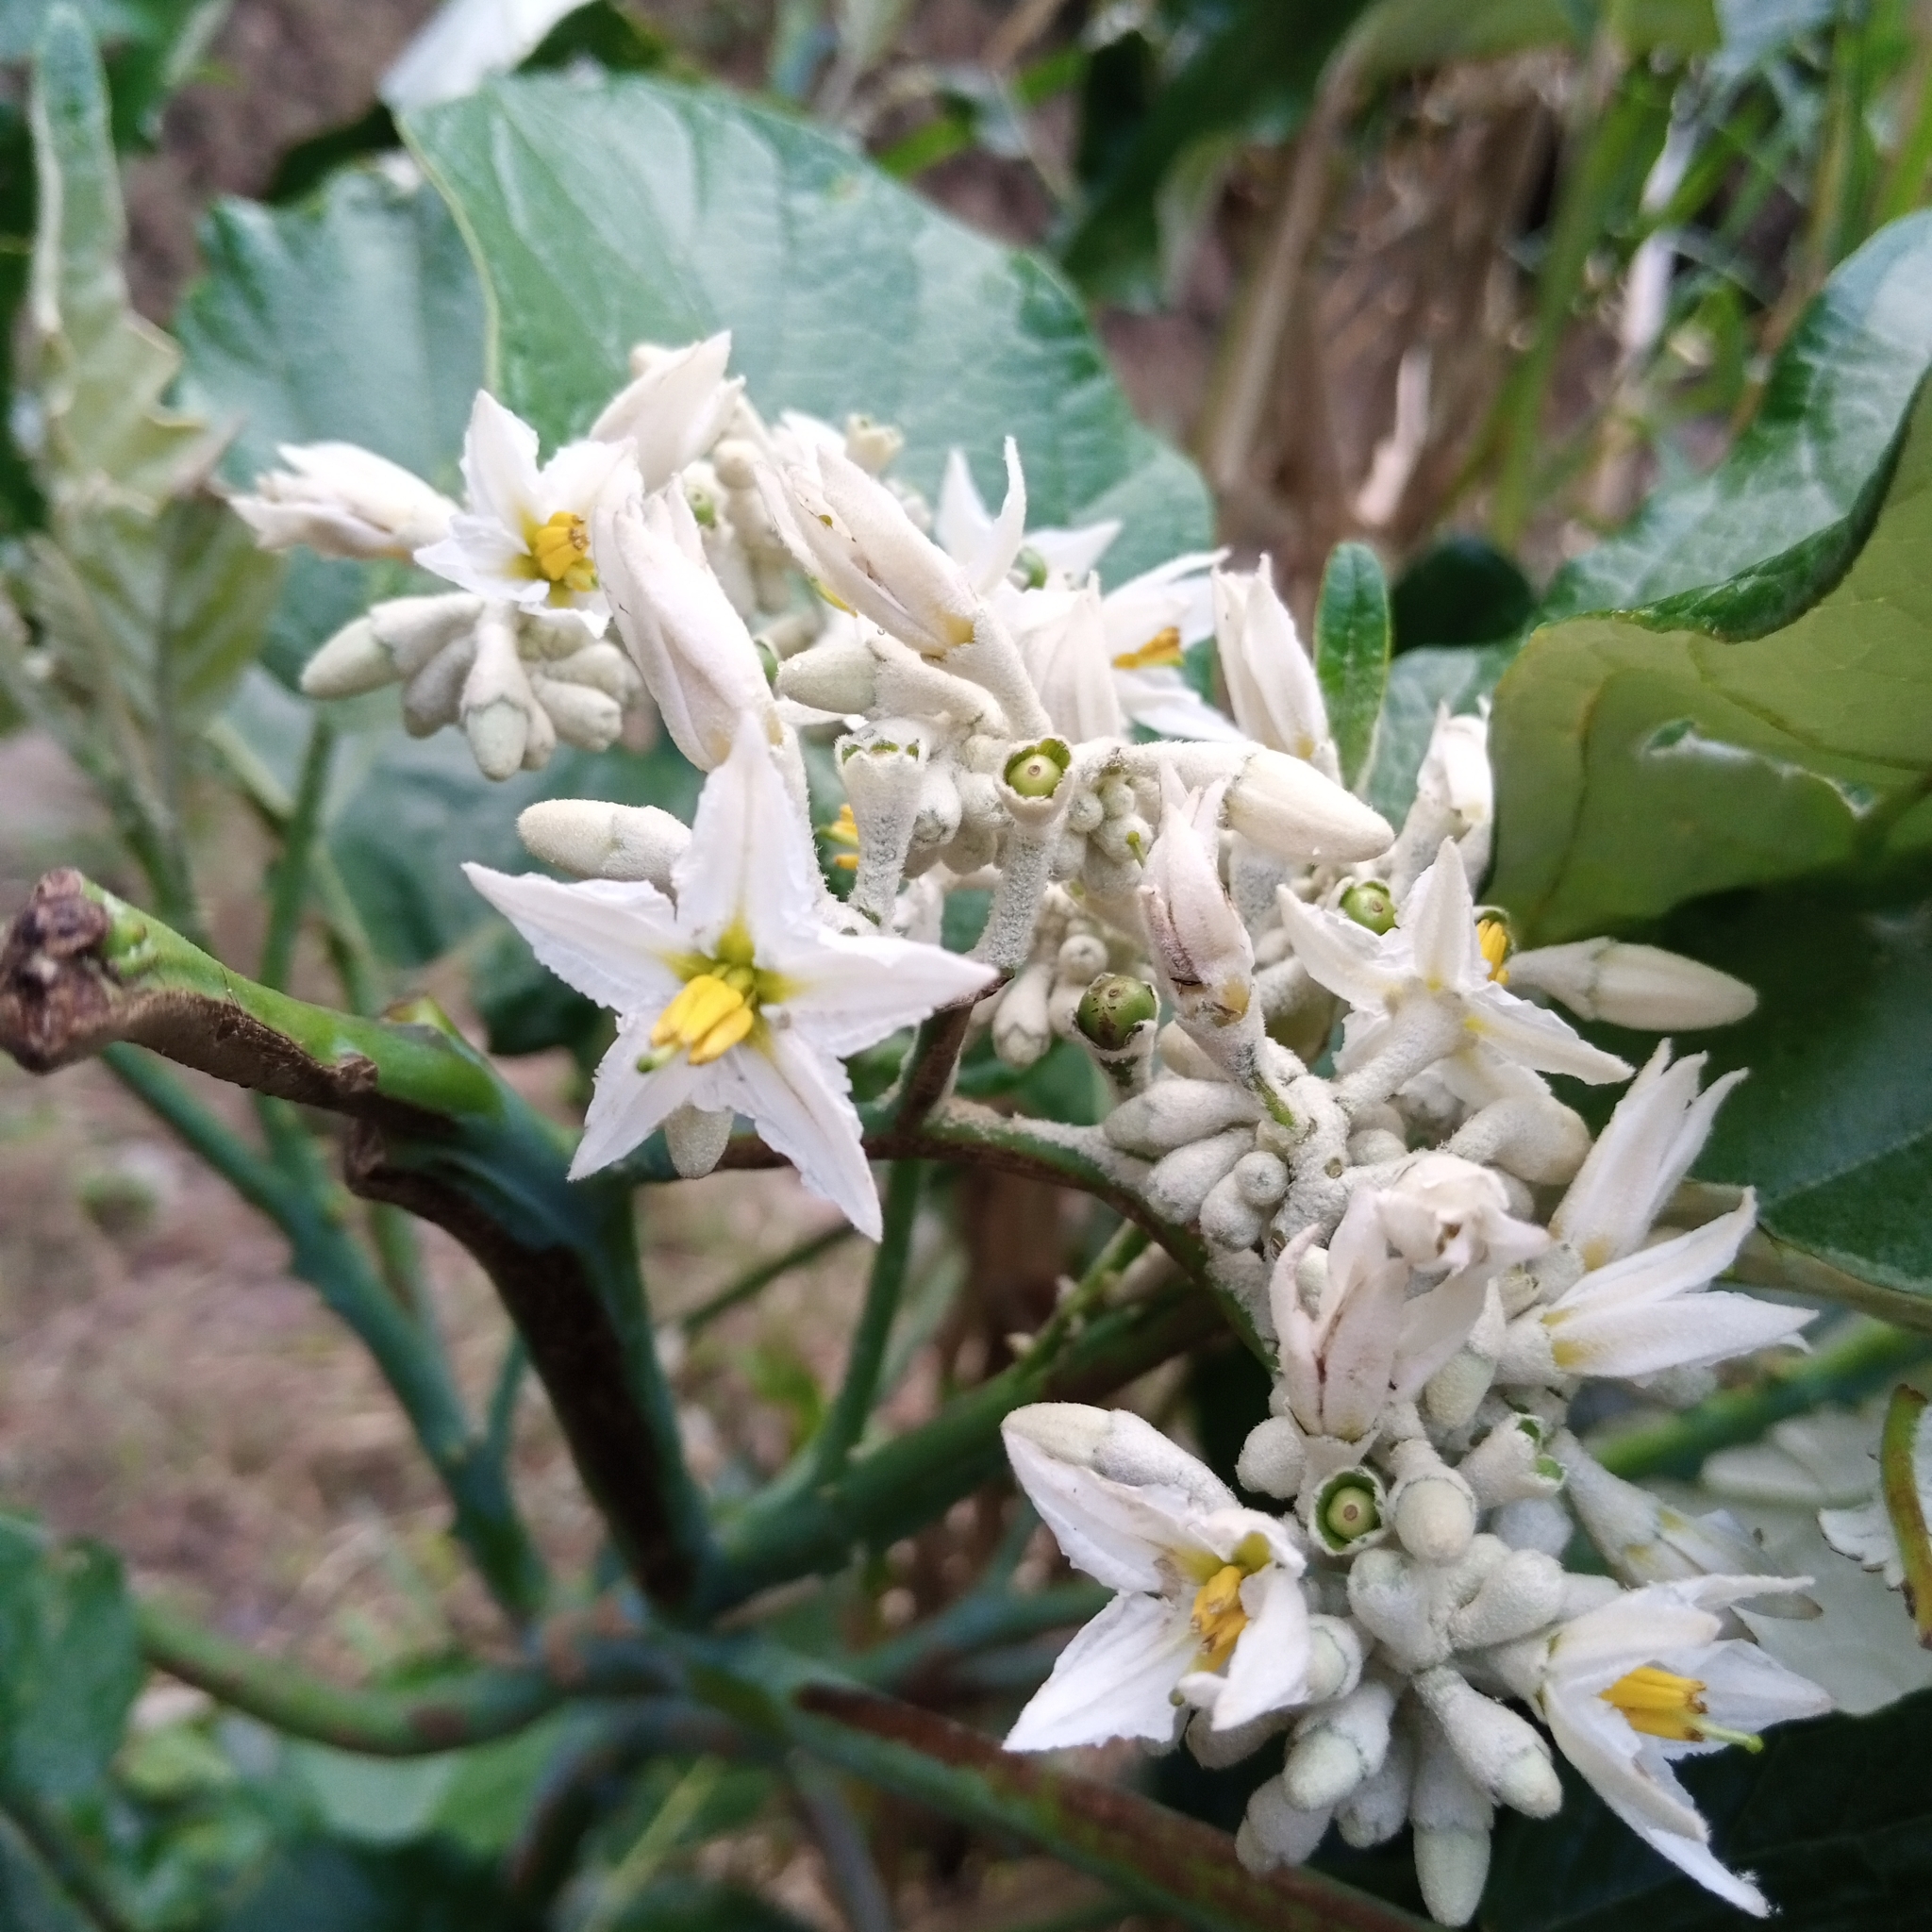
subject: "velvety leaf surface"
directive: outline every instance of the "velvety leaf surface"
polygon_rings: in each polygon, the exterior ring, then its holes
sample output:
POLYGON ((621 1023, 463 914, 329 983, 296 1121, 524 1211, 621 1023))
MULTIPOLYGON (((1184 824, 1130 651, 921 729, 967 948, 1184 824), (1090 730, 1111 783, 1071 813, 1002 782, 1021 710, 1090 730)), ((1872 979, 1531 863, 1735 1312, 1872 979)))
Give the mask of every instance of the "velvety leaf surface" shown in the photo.
POLYGON ((1322 581, 1315 620, 1315 655, 1317 673, 1345 783, 1356 784, 1370 762, 1389 672, 1391 628, 1389 589, 1378 559, 1367 544, 1340 544, 1329 558, 1322 581))
POLYGON ((1581 617, 1540 629, 1511 664, 1498 688, 1491 745, 1498 774, 1498 857, 1491 890, 1535 943, 1557 941, 1651 917, 1700 894, 1898 858, 1932 843, 1932 404, 1920 402, 1892 465, 1836 528, 1816 533, 1774 562, 1699 597, 1683 597, 1631 615, 1581 617))
POLYGON ((404 132, 457 213, 482 264, 496 328, 491 369, 500 393, 553 441, 581 432, 627 375, 626 353, 639 341, 678 343, 724 326, 734 331, 734 363, 762 411, 797 408, 837 422, 855 410, 899 425, 908 446, 894 472, 931 493, 949 447, 965 449, 983 491, 997 498, 1002 438, 1019 437, 1034 523, 1065 525, 1117 515, 1127 526, 1102 564, 1108 584, 1209 540, 1207 494, 1191 466, 1137 424, 1074 296, 1041 259, 991 242, 939 212, 820 130, 726 94, 628 76, 585 81, 546 75, 502 81, 476 96, 408 118, 404 132))

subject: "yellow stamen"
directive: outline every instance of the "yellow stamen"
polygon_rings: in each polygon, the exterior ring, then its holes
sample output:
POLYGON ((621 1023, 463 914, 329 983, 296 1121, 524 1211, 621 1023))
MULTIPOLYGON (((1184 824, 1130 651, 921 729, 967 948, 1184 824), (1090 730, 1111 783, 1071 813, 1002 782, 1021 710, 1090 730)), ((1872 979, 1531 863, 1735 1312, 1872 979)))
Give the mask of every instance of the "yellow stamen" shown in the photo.
POLYGON ((748 1031, 750 1011, 744 993, 712 974, 700 974, 688 982, 667 1006, 652 1028, 652 1046, 676 1045, 695 1050, 728 1016, 742 1010, 748 1015, 744 1031, 748 1031))
POLYGON ((1168 625, 1141 646, 1118 656, 1112 660, 1116 669, 1131 670, 1179 666, 1184 662, 1179 630, 1168 625))
POLYGON ((689 1059, 693 1067, 714 1060, 741 1041, 751 1032, 756 1020, 756 1013, 750 1005, 741 1003, 726 1013, 691 1049, 689 1059))
POLYGON ((837 817, 827 824, 820 827, 821 835, 831 841, 856 847, 860 840, 850 803, 841 804, 837 817))
POLYGON ((540 575, 568 591, 586 592, 595 589, 598 581, 595 567, 590 557, 590 541, 585 519, 573 511, 558 511, 528 535, 530 555, 540 575))
POLYGON ((856 853, 842 853, 834 856, 831 862, 835 869, 855 873, 858 869, 859 859, 856 853))
POLYGON ((1673 1741, 1713 1741, 1740 1744, 1752 1752, 1762 1748, 1761 1740, 1754 1734, 1735 1731, 1712 1724, 1705 1715, 1704 1683, 1654 1666, 1641 1666, 1626 1674, 1599 1694, 1623 1714, 1635 1731, 1673 1741))
POLYGON ((1248 1620, 1239 1595, 1245 1573, 1232 1563, 1220 1568, 1196 1593, 1191 1613, 1191 1627, 1204 1641, 1201 1667, 1217 1670, 1228 1658, 1248 1620))
POLYGON ((1477 922, 1477 935, 1480 951, 1489 967, 1489 979, 1499 985, 1507 985, 1508 978, 1506 962, 1512 949, 1512 942, 1507 925, 1503 920, 1486 916, 1477 922))

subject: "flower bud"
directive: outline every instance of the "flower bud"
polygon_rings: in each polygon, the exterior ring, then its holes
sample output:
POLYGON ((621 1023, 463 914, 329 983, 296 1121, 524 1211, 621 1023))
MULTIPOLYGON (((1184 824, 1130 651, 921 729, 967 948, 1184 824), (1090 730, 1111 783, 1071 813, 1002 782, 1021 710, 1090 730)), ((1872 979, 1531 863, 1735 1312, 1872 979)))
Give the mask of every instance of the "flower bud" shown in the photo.
POLYGON ((1547 1554, 1533 1549, 1511 1551, 1484 1579, 1474 1597, 1452 1614, 1448 1626, 1449 1638, 1457 1649, 1476 1649, 1515 1641, 1542 1629, 1558 1619, 1563 1612, 1566 1578, 1560 1563, 1547 1554))
POLYGON ((1254 1247, 1260 1240, 1267 1221, 1288 1192, 1289 1177, 1286 1164, 1274 1154, 1258 1150, 1244 1156, 1211 1191, 1202 1209, 1201 1229, 1205 1239, 1220 1246, 1237 1249, 1254 1247))
POLYGON ((741 379, 725 380, 732 336, 726 331, 676 350, 642 343, 631 352, 635 379, 608 403, 589 430, 591 440, 607 442, 629 441, 645 491, 655 491, 712 448, 735 411, 743 387, 741 379))
POLYGON ((993 1051, 1005 1065, 1021 1071, 1035 1065, 1053 1044, 1047 1005, 1052 984, 1052 968, 1043 962, 1031 961, 1022 967, 1001 993, 992 1020, 993 1051))
POLYGON ((1365 1661, 1365 1643, 1362 1635, 1347 1618, 1318 1614, 1309 1618, 1309 1660, 1306 1682, 1307 1703, 1319 1705, 1348 1694, 1360 1680, 1365 1661))
POLYGON ((1461 1766, 1439 1725, 1425 1721, 1418 1725, 1417 1763, 1410 1801, 1417 1878, 1431 1916, 1442 1924, 1464 1925, 1474 1917, 1481 1897, 1489 1865, 1493 1809, 1489 1798, 1461 1766))
POLYGON ((656 807, 632 808, 591 800, 559 799, 541 801, 525 808, 517 821, 518 835, 534 858, 582 877, 647 881, 667 893, 672 891, 672 870, 691 841, 690 827, 656 807))
POLYGON ((1555 1495, 1564 1485, 1564 1473, 1560 1465, 1544 1452, 1545 1427, 1535 1416, 1520 1415, 1496 1424, 1457 1465, 1481 1507, 1489 1508, 1531 1498, 1555 1495))
POLYGON ((1227 1769, 1250 1757, 1271 1738, 1287 1727, 1288 1712, 1273 1711, 1240 1724, 1219 1729, 1214 1728, 1212 1710, 1198 1710, 1190 1721, 1184 1740, 1191 1756, 1204 1769, 1214 1770, 1227 1769))
POLYGON ((402 719, 406 731, 416 737, 425 737, 457 721, 465 685, 478 650, 475 626, 429 658, 404 684, 401 695, 402 719))
MULTIPOLYGON (((541 716, 518 651, 513 608, 491 604, 484 608, 476 626, 476 655, 461 693, 460 717, 479 769, 488 777, 502 780, 532 762, 532 754, 543 750, 536 723, 541 716)), ((544 761, 544 754, 535 757, 536 766, 544 761)))
POLYGON ((1574 1178, 1589 1153, 1592 1139, 1581 1116, 1548 1094, 1517 1094, 1491 1102, 1471 1114, 1448 1142, 1446 1152, 1477 1164, 1496 1167, 1538 1186, 1563 1184, 1574 1178))
POLYGON ((1338 1804, 1381 1768, 1389 1747, 1395 1697, 1388 1684, 1374 1677, 1360 1682, 1349 1695, 1301 1719, 1295 1727, 1281 1778, 1284 1794, 1297 1809, 1311 1811, 1338 1804))
POLYGON ((1252 1129, 1240 1126, 1210 1139, 1179 1147, 1160 1158, 1142 1182, 1143 1196, 1154 1212, 1172 1222, 1186 1224, 1194 1222, 1209 1191, 1253 1145, 1252 1129))
POLYGON ((838 741, 834 754, 858 834, 858 861, 850 904, 877 923, 888 917, 902 880, 930 760, 929 736, 924 727, 910 720, 890 719, 867 724, 838 741))
POLYGON ((1290 1417, 1270 1417, 1256 1425, 1245 1440, 1237 1464, 1236 1478, 1249 1491, 1286 1500, 1295 1495, 1300 1487, 1307 1465, 1307 1446, 1299 1426, 1290 1417))
POLYGON ((675 745, 693 765, 709 772, 728 756, 742 716, 760 719, 768 738, 777 743, 781 731, 771 692, 749 633, 703 556, 694 523, 681 495, 674 487, 646 501, 633 494, 598 513, 593 549, 618 632, 645 682, 675 745))
POLYGON ((1331 779, 1340 778, 1337 758, 1315 669, 1297 634, 1293 621, 1274 586, 1271 561, 1264 556, 1255 573, 1214 572, 1212 582, 1215 630, 1221 666, 1234 718, 1242 733, 1258 743, 1308 762, 1331 779))
POLYGON ((1286 1865, 1300 1865, 1314 1854, 1325 1833, 1332 1814, 1326 1807, 1310 1813, 1296 1808, 1287 1795, 1280 1777, 1270 1778, 1252 1794, 1236 1839, 1236 1855, 1246 1871, 1262 1873, 1286 1865))
POLYGON ((1438 1666, 1414 1678, 1414 1690, 1442 1730, 1459 1764, 1478 1787, 1492 1799, 1534 1818, 1550 1817, 1561 1807, 1562 1792, 1546 1740, 1525 1719, 1475 1690, 1457 1671, 1438 1666))
POLYGON ((1359 1850, 1388 1842, 1397 1835, 1407 1821, 1415 1769, 1415 1751, 1408 1724, 1400 1724, 1392 1729, 1382 1764, 1337 1807, 1336 1822, 1345 1842, 1359 1850))
POLYGON ((1348 1576, 1350 1614, 1383 1646, 1397 1668, 1413 1671, 1441 1663, 1450 1653, 1428 1573, 1394 1549, 1370 1548, 1355 1560, 1348 1576))
POLYGON ((392 558, 404 560, 445 536, 458 506, 408 471, 368 450, 343 441, 278 446, 277 454, 287 468, 258 475, 253 493, 231 497, 231 508, 252 527, 261 549, 279 551, 304 544, 324 556, 355 558, 392 558))
POLYGON ((775 691, 780 697, 821 710, 842 715, 864 715, 877 704, 877 659, 855 626, 836 630, 829 638, 782 660, 777 669, 775 691))
POLYGON ((352 696, 418 674, 451 644, 473 634, 485 601, 466 591, 382 601, 326 641, 304 669, 301 683, 305 695, 324 699, 352 696))
POLYGON ((1308 863, 1351 863, 1374 858, 1387 849, 1394 837, 1385 819, 1312 766, 1280 752, 1264 749, 1255 752, 1245 762, 1225 796, 1227 824, 1276 858, 1308 863))
POLYGON ((592 687, 531 673, 530 682, 533 694, 549 717, 558 738, 570 745, 594 754, 608 750, 622 735, 624 708, 612 696, 592 687))
POLYGON ((1117 1107, 1102 1124, 1102 1132, 1112 1146, 1144 1158, 1157 1159, 1172 1151, 1220 1135, 1236 1125, 1251 1125, 1262 1117, 1262 1108, 1247 1091, 1223 1080, 1166 1076, 1158 1078, 1143 1092, 1117 1107))
POLYGON ((1475 1532, 1477 1508, 1469 1485, 1457 1472, 1446 1467, 1426 1441, 1419 1438, 1400 1445, 1393 1459, 1399 1478, 1389 1507, 1397 1540, 1419 1561, 1435 1566, 1455 1562, 1467 1551, 1475 1532))
POLYGON ((728 1142, 733 1120, 731 1109, 707 1109, 682 1105, 673 1109, 663 1122, 667 1145, 675 1172, 684 1179, 702 1178, 714 1171, 728 1142))
POLYGON ((1646 1031, 1674 1032, 1727 1025, 1747 1017, 1758 1004, 1756 991, 1742 981, 1702 963, 1655 947, 1600 939, 1518 953, 1509 963, 1511 991, 1540 991, 1556 998, 1584 1019, 1646 1031))
POLYGON ((1220 882, 1215 825, 1222 793, 1218 783, 1201 793, 1183 793, 1170 767, 1162 767, 1165 805, 1159 833, 1147 858, 1140 897, 1157 964, 1189 1028, 1205 1046, 1202 1030, 1236 1027, 1253 1012, 1251 1031, 1258 1031, 1259 1010, 1254 1008, 1252 941, 1220 882))

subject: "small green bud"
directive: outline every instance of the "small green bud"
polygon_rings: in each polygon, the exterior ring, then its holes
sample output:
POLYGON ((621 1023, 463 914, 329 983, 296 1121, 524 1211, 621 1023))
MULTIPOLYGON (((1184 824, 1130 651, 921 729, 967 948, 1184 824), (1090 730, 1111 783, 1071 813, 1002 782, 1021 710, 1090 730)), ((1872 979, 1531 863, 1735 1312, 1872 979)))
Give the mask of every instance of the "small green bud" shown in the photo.
POLYGON ((1047 739, 1030 746, 1024 747, 1010 758, 1004 768, 1004 781, 1020 797, 1032 799, 1045 799, 1054 796, 1071 762, 1071 749, 1058 739, 1047 739))
POLYGON ((1378 936, 1388 933, 1397 923, 1395 907, 1387 886, 1377 881, 1364 881, 1353 885, 1341 895, 1341 909, 1347 917, 1378 936))
POLYGON ((1036 550, 1026 545, 1018 552, 1014 568, 1024 589, 1037 590, 1045 587, 1049 574, 1049 567, 1044 558, 1036 550))
POLYGON ((1329 1537, 1338 1544, 1353 1543, 1381 1527, 1381 1517, 1374 1491, 1365 1482, 1358 1480, 1337 1483, 1323 1501, 1321 1507, 1322 1525, 1329 1537))
POLYGON ((1096 977, 1083 994, 1075 1010, 1076 1024, 1084 1037, 1102 1051, 1116 1052, 1126 1046, 1136 1028, 1157 1018, 1159 999, 1151 984, 1129 975, 1107 974, 1096 977))

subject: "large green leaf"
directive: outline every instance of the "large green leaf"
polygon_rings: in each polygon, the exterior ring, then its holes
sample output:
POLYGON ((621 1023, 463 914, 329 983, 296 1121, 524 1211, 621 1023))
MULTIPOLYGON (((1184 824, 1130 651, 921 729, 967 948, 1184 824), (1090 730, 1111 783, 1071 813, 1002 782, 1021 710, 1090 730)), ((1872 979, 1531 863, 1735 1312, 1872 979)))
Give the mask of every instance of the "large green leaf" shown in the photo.
POLYGON ((1383 708, 1390 664, 1391 626, 1389 588, 1376 554, 1364 543, 1339 544, 1331 554, 1322 579, 1315 622, 1315 660, 1319 680, 1345 783, 1357 784, 1372 758, 1376 726, 1383 708))
MULTIPOLYGON (((1748 1021, 1695 1039, 1716 1072, 1744 1066, 1750 1076, 1726 1102, 1696 1171, 1704 1178, 1756 1186, 1762 1229, 1781 1250, 1769 1279, 1809 1294, 1826 1294, 1918 1327, 1932 1327, 1932 903, 1922 895, 1856 894, 1842 882, 1835 891, 1814 886, 1704 901, 1679 909, 1659 930, 1662 943, 1743 977, 1759 991, 1760 1007, 1748 1021)), ((1603 1035, 1631 1058, 1649 1053, 1647 1040, 1603 1035)))
POLYGON ((7 1774, 42 1799, 58 1802, 86 1794, 97 1785, 117 1747, 142 1674, 132 1607, 116 1557, 97 1546, 81 1542, 56 1544, 28 1525, 0 1518, 0 1754, 7 1774))
POLYGON ((1932 843, 1932 399, 1917 405, 1896 457, 1845 518, 1729 584, 1626 614, 1574 618, 1536 632, 1498 685, 1492 741, 1498 774, 1498 861, 1492 891, 1536 941, 1561 940, 1655 916, 1697 895, 1846 867, 1878 867, 1932 843))
MULTIPOLYGON (((1779 1932, 1863 1932, 1924 1924, 1932 1886, 1932 1782, 1924 1774, 1925 1740, 1932 1727, 1932 1693, 1920 1693, 1867 1719, 1832 1718, 1772 1730, 1760 1757, 1734 1750, 1683 1763, 1679 1771, 1713 1826, 1713 1850, 1736 1868, 1753 1871, 1776 1909, 1779 1932)), ((1755 1923, 1686 1879, 1645 1846, 1566 1768, 1563 1809, 1539 1824, 1504 1813, 1480 1919, 1484 1932, 1730 1932, 1755 1923)))
POLYGON ((995 484, 1003 436, 1019 438, 1035 522, 1055 524, 1119 515, 1127 526, 1107 560, 1110 581, 1208 541, 1208 497, 1191 465, 1136 423, 1074 296, 1042 260, 992 243, 942 215, 820 130, 716 90, 691 90, 634 76, 586 81, 546 75, 503 80, 475 97, 408 117, 404 133, 454 208, 482 265, 494 323, 493 382, 552 441, 581 431, 627 375, 627 350, 640 340, 678 342, 724 326, 734 331, 734 362, 760 408, 797 408, 836 420, 856 410, 900 425, 908 439, 899 473, 932 491, 949 447, 964 448, 984 488, 995 484))
POLYGON ((1626 529, 1569 565, 1553 583, 1542 610, 1546 622, 1591 611, 1632 608, 1697 587, 1722 583, 1812 537, 1847 516, 1887 455, 1932 355, 1932 210, 1890 225, 1839 267, 1777 357, 1757 416, 1724 461, 1707 475, 1655 492, 1626 529))

